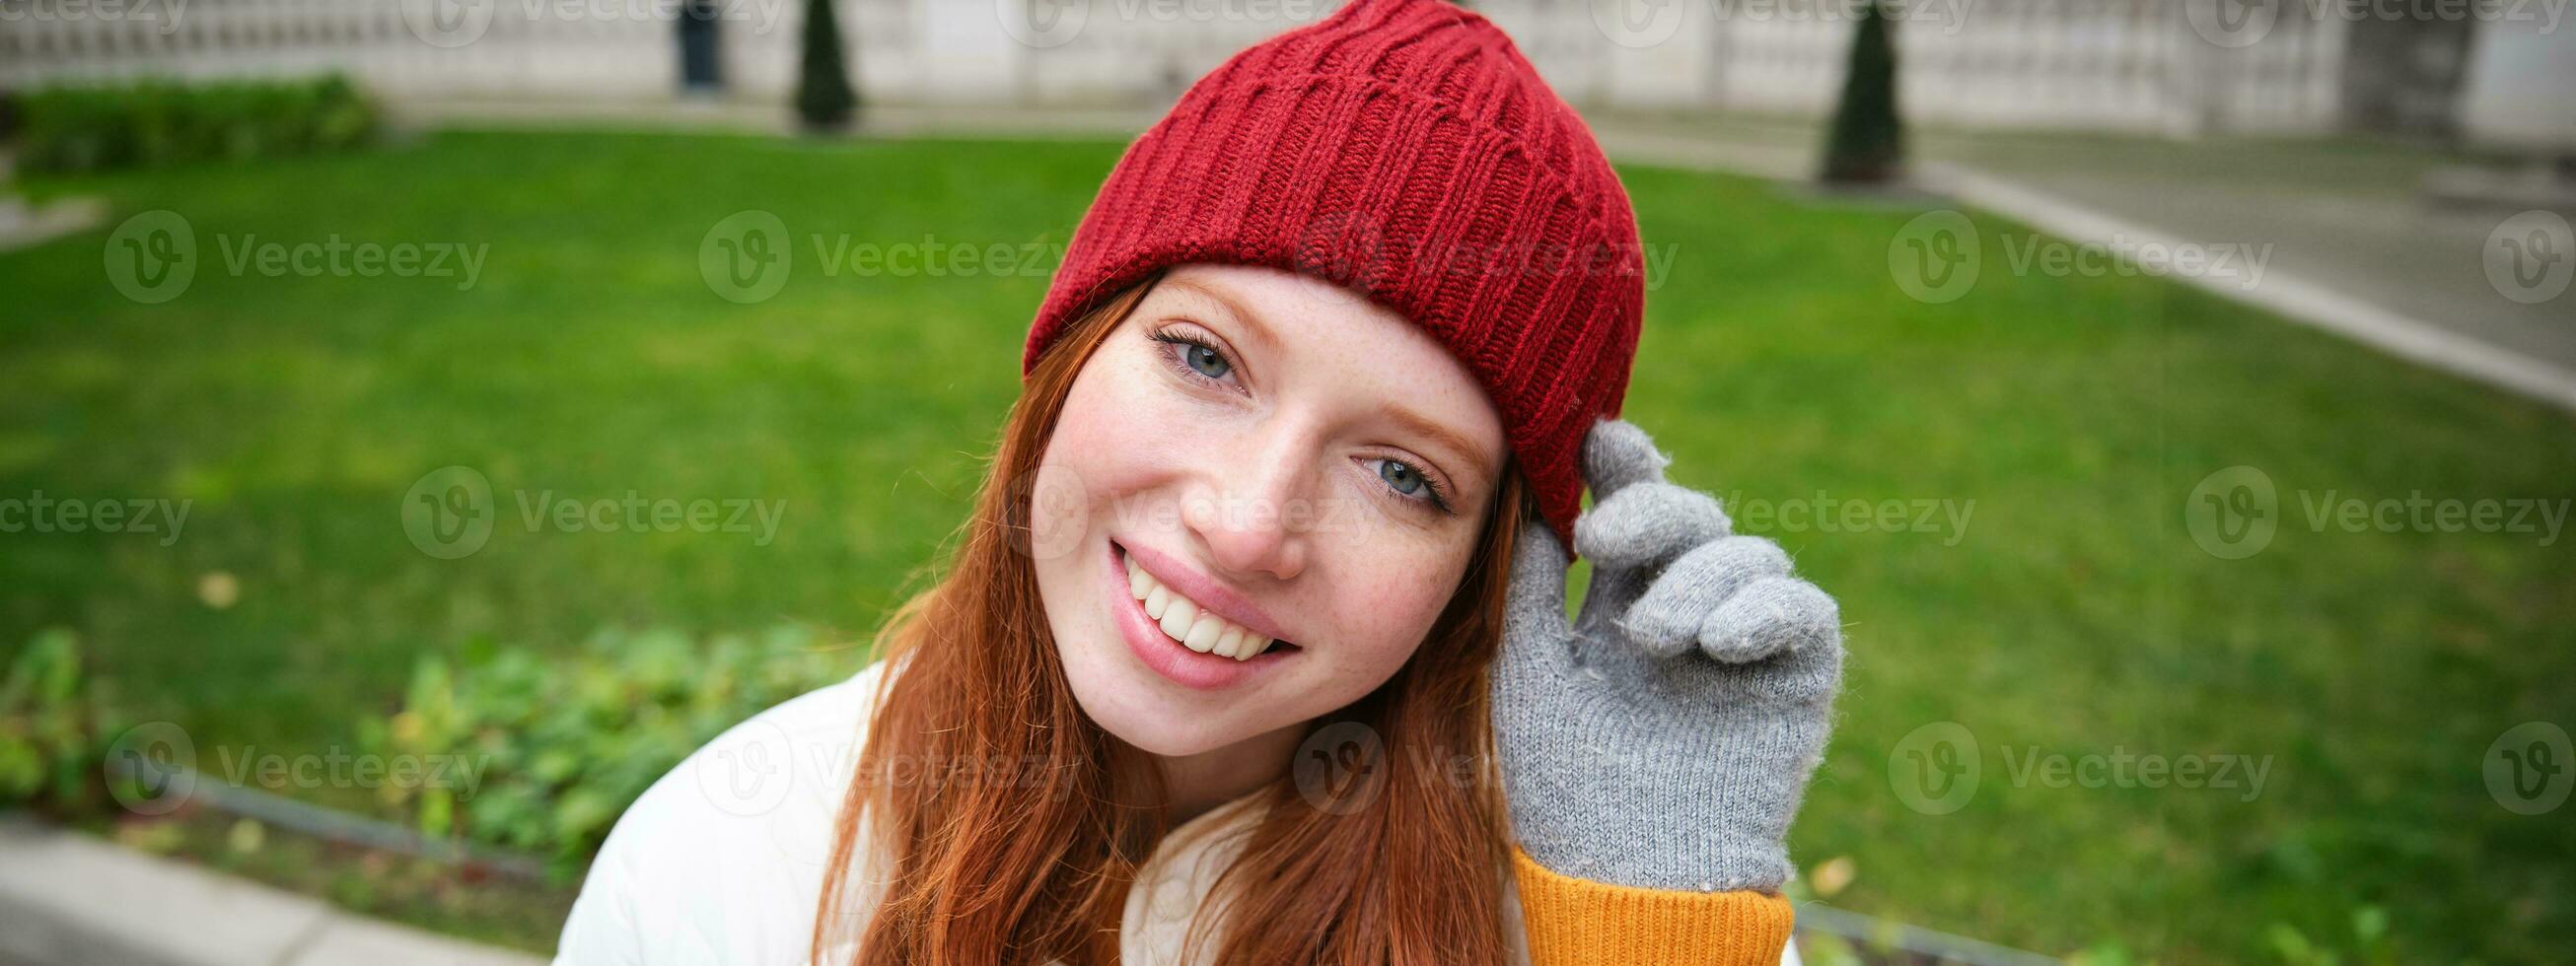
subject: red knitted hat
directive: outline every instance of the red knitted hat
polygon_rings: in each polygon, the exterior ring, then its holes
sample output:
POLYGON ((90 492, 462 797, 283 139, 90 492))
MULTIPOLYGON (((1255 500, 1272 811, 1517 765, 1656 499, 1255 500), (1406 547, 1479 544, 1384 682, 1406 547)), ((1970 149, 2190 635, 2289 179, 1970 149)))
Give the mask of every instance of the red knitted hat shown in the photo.
POLYGON ((1643 301, 1642 261, 1631 203, 1587 127, 1490 21, 1440 0, 1353 0, 1325 19, 1248 48, 1194 84, 1169 114, 1130 145, 1082 221, 1034 323, 1023 358, 1026 372, 1069 320, 1161 268, 1195 261, 1261 265, 1318 275, 1367 295, 1433 333, 1476 375, 1500 413, 1510 444, 1550 526, 1569 548, 1581 494, 1580 449, 1590 426, 1620 409, 1638 339, 1643 301))

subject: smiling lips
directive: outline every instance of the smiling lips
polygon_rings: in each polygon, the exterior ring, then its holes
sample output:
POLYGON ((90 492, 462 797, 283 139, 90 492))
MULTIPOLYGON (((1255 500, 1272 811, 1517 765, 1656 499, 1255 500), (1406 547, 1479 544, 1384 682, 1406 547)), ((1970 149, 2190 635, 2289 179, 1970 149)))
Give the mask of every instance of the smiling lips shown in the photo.
POLYGON ((1131 594, 1143 604, 1146 615, 1157 622, 1163 634, 1195 652, 1247 661, 1269 649, 1274 640, 1223 618, 1161 583, 1129 556, 1125 563, 1131 594))

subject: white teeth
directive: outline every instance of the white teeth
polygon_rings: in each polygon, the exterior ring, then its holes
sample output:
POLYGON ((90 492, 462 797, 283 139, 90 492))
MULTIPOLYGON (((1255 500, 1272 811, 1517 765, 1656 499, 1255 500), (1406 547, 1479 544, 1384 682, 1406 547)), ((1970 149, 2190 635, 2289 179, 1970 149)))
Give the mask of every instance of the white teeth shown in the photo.
POLYGON ((1160 625, 1166 635, 1176 640, 1186 640, 1190 627, 1199 617, 1199 610, 1196 604, 1186 599, 1175 596, 1160 619, 1160 625))
POLYGON ((1126 559, 1131 594, 1140 601, 1148 617, 1157 623, 1164 634, 1195 652, 1248 660, 1264 652, 1273 641, 1204 610, 1198 605, 1161 584, 1131 558, 1126 559))
POLYGON ((1229 625, 1220 618, 1202 614, 1190 627, 1182 642, 1193 651, 1207 653, 1218 641, 1220 636, 1229 625))

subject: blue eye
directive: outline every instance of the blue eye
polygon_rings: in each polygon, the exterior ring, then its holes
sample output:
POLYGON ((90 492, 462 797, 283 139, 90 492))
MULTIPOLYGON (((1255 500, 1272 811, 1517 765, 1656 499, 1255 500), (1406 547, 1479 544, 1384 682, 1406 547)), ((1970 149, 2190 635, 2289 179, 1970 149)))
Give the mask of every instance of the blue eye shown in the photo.
POLYGON ((1419 468, 1401 460, 1389 458, 1379 458, 1373 461, 1377 463, 1377 473, 1383 483, 1402 497, 1443 513, 1451 512, 1443 487, 1419 468))
POLYGON ((1189 376, 1220 382, 1233 373, 1233 363, 1224 353, 1209 342, 1190 334, 1167 329, 1153 332, 1149 337, 1164 346, 1165 361, 1189 376))
POLYGON ((1396 460, 1380 460, 1379 476, 1398 492, 1410 496, 1428 487, 1428 480, 1415 468, 1396 460))
POLYGON ((1231 363, 1212 348, 1204 345, 1192 344, 1184 347, 1184 359, 1192 370, 1211 379, 1221 379, 1231 372, 1231 363))

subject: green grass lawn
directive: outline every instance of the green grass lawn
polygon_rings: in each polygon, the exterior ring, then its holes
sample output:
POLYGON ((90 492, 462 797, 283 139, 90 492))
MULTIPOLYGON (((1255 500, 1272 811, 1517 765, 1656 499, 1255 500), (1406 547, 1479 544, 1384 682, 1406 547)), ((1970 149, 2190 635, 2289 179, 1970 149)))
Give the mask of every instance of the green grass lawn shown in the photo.
MULTIPOLYGON (((1889 239, 1916 211, 1820 204, 1753 181, 1637 168, 1626 172, 1648 239, 1676 255, 1652 307, 1627 411, 1677 457, 1675 477, 1745 503, 1744 528, 1778 537, 1843 606, 1852 656, 1837 737, 1793 837, 1802 866, 1846 856, 1856 874, 1835 904, 2056 954, 2107 944, 2166 961, 2271 959, 2280 928, 2348 948, 2356 913, 2384 908, 2395 960, 2541 961, 2576 939, 2576 820, 2510 813, 2485 788, 2480 760, 2499 733, 2534 718, 2576 726, 2576 549, 2529 533, 2350 532, 2308 524, 2308 503, 2324 499, 2566 500, 2576 495, 2576 425, 2564 415, 2412 367, 2160 279, 2014 277, 1999 254, 2025 230, 1984 216, 1985 274, 1969 297, 1936 306, 1909 300, 1889 278, 1889 239), (2276 483, 2279 532, 2262 553, 2230 561, 2202 551, 2184 525, 2195 484, 2242 463, 2276 483), (2261 762, 2259 795, 2240 766, 2230 788, 2093 787, 2048 781, 2048 759, 2261 762), (1908 806, 1920 728, 1941 721, 1966 728, 1981 784, 1946 815, 1908 806), (1903 526, 1854 527, 1849 501, 1906 501, 1903 526)), ((34 193, 104 195, 117 214, 175 209, 199 239, 199 273, 179 298, 151 306, 122 298, 101 272, 107 230, 0 256, 0 495, 192 500, 180 540, 140 534, 0 533, 0 658, 48 624, 78 630, 121 706, 189 727, 201 753, 326 750, 396 701, 416 655, 483 638, 568 650, 600 626, 662 625, 713 634, 801 620, 863 633, 958 520, 1016 382, 1019 341, 1046 277, 859 277, 818 265, 815 242, 1062 242, 1118 151, 1114 144, 904 142, 821 145, 752 138, 451 133, 361 156, 34 183, 34 193), (235 276, 227 257, 247 241, 323 242, 489 244, 478 279, 235 276), (783 502, 776 535, 531 531, 518 498, 624 499, 783 502), (792 277, 773 299, 744 306, 718 298, 700 276, 699 245, 716 222, 747 208, 777 213, 793 241, 792 277), (437 560, 406 537, 400 505, 415 480, 446 465, 474 466, 495 487, 500 523, 479 553, 437 560), (232 575, 239 599, 212 606, 200 582, 232 575)))

